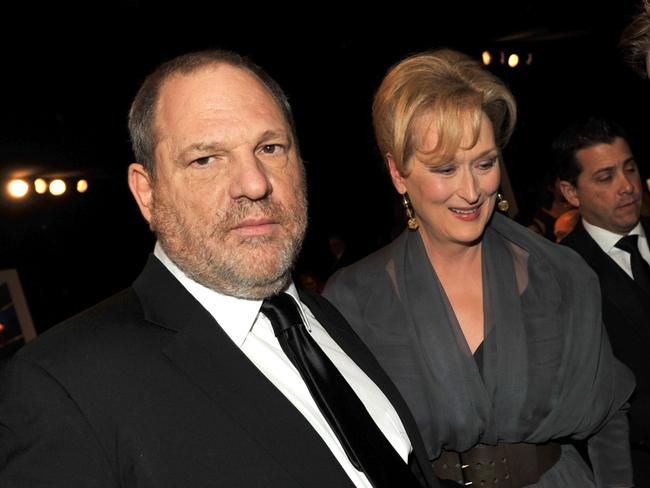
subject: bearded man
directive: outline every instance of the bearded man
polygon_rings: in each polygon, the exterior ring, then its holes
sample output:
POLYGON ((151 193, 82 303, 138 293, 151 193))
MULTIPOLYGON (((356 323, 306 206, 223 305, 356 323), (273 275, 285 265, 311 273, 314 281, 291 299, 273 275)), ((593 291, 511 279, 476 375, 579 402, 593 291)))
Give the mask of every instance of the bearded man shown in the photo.
POLYGON ((286 487, 396 487, 437 486, 414 422, 397 390, 338 312, 327 301, 294 287, 289 273, 304 236, 307 219, 304 173, 289 105, 283 91, 264 71, 232 52, 208 51, 183 55, 162 65, 144 81, 131 107, 129 125, 136 161, 128 170, 128 186, 158 242, 141 275, 130 288, 57 327, 20 351, 4 369, 0 384, 0 485, 10 487, 286 487))

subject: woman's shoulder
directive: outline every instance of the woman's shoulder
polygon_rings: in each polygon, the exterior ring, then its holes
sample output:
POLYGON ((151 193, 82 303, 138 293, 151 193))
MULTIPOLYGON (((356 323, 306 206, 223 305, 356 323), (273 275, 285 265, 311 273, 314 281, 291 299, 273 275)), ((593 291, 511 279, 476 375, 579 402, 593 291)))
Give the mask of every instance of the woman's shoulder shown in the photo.
POLYGON ((342 295, 356 294, 358 298, 362 295, 366 295, 377 289, 381 283, 388 278, 396 256, 403 245, 406 235, 402 234, 390 243, 356 262, 338 270, 327 280, 323 294, 327 298, 334 302, 339 302, 342 295))
POLYGON ((591 279, 596 276, 593 271, 578 253, 567 246, 557 244, 519 224, 513 220, 500 214, 495 214, 492 222, 491 229, 511 244, 524 250, 534 264, 551 268, 556 275, 567 275, 574 278, 584 278, 591 279))
POLYGON ((354 263, 338 270, 332 277, 339 276, 352 277, 369 279, 377 274, 384 273, 387 267, 394 259, 405 238, 405 234, 400 234, 395 240, 374 252, 354 263))

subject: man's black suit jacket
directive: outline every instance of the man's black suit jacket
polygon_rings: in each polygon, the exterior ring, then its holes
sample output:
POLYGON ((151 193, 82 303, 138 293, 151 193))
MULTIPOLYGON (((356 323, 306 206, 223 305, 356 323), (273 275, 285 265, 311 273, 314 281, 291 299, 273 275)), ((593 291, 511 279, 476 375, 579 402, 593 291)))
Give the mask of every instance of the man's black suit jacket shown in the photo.
MULTIPOLYGON (((0 380, 0 487, 31 487, 100 488, 109 487, 183 488, 218 487, 353 487, 351 481, 309 423, 236 347, 210 315, 153 256, 132 287, 60 325, 18 353, 6 367, 0 380)), ((302 300, 340 346, 384 392, 398 412, 414 446, 411 467, 427 486, 437 486, 414 421, 398 392, 372 356, 336 310, 322 298, 300 292, 302 300)))
MULTIPOLYGON (((632 443, 642 443, 650 447, 650 296, 606 254, 586 231, 580 221, 572 233, 561 242, 579 253, 598 275, 601 289, 603 318, 615 355, 632 370, 636 377, 637 387, 631 400, 630 417, 630 435, 632 443)), ((646 235, 650 236, 650 221, 641 219, 646 235)))

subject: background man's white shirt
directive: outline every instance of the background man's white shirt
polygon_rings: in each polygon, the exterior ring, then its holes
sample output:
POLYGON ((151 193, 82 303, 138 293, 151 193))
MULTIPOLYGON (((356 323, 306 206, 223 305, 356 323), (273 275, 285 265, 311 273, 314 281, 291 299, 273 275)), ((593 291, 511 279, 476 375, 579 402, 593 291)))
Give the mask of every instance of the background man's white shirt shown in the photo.
MULTIPOLYGON (((626 251, 615 247, 616 243, 620 240, 622 236, 602 228, 598 227, 587 222, 583 218, 582 222, 586 232, 590 235, 603 251, 607 254, 633 279, 630 254, 626 251)), ((650 264, 650 250, 645 232, 640 222, 627 234, 630 235, 639 235, 638 242, 639 251, 644 260, 650 264)))

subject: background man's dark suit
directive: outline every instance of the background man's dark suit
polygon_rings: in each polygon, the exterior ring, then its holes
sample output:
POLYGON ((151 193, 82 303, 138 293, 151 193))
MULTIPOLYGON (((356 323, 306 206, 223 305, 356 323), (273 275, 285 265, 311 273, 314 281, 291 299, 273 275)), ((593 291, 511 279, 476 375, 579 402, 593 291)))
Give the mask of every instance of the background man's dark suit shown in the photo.
MULTIPOLYGON (((154 256, 132 287, 58 327, 21 352, 0 381, 0 485, 10 487, 58 486, 65 487, 237 487, 350 487, 354 486, 332 454, 306 420, 230 340, 214 320, 154 256)), ((421 478, 420 467, 428 464, 414 421, 396 389, 338 312, 320 297, 301 293, 301 299, 344 351, 380 387, 397 410, 414 445, 414 471, 421 478)))
MULTIPOLYGON (((650 298, 633 279, 628 276, 598 245, 587 232, 580 221, 572 233, 561 242, 579 253, 598 275, 601 289, 603 318, 615 355, 633 371, 636 377, 637 387, 631 400, 630 417, 630 437, 633 444, 643 443, 650 453, 650 298)), ((650 237, 650 220, 641 219, 646 235, 650 237)), ((650 454, 646 458, 650 464, 650 454)))

